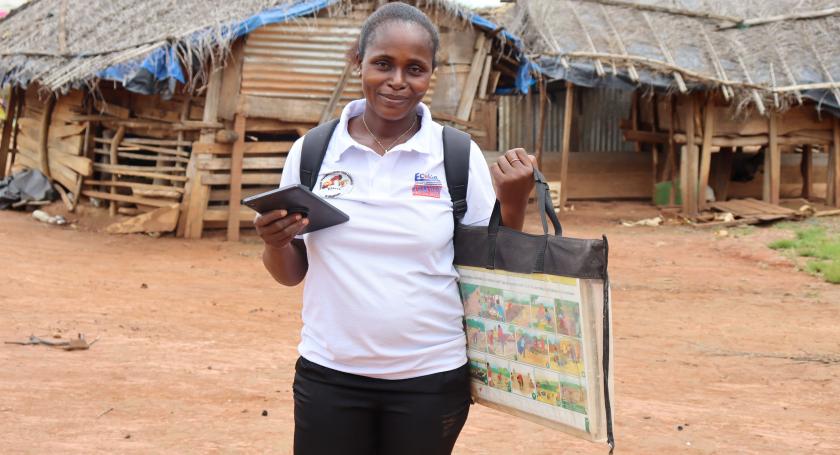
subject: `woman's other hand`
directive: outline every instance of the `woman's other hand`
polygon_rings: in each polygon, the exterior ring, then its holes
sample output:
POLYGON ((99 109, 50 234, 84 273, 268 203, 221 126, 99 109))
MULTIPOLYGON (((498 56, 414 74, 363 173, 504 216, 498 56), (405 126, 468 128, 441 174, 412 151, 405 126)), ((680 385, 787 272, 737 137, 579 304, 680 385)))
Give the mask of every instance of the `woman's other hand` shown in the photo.
POLYGON ((503 225, 521 230, 524 223, 525 210, 531 192, 534 186, 534 171, 536 167, 536 158, 521 148, 515 148, 508 151, 497 160, 491 167, 491 173, 497 198, 500 202, 503 225))
POLYGON ((514 148, 501 155, 491 169, 491 173, 497 197, 501 204, 509 203, 518 204, 526 203, 534 186, 533 170, 536 166, 536 158, 521 148, 514 148))
POLYGON ((258 234, 265 243, 266 246, 274 249, 282 249, 289 245, 298 233, 308 224, 309 220, 301 215, 296 213, 289 214, 286 210, 275 210, 262 215, 258 215, 254 221, 254 225, 258 234))

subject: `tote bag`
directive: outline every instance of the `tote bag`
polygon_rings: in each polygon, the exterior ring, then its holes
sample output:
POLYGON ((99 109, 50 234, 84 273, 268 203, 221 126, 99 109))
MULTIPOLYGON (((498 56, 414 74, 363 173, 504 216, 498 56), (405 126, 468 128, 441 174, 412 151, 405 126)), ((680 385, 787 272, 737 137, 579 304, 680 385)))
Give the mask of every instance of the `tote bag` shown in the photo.
POLYGON ((610 291, 607 270, 608 245, 606 237, 591 240, 562 237, 562 228, 551 204, 548 186, 540 173, 535 170, 537 204, 544 234, 534 235, 500 226, 501 216, 498 200, 488 227, 457 226, 455 233, 455 265, 460 275, 459 286, 465 310, 465 326, 473 399, 478 403, 552 427, 588 440, 607 443, 613 448, 612 415, 610 396, 612 388, 612 344, 610 314, 610 291), (554 232, 549 234, 549 221, 554 232))

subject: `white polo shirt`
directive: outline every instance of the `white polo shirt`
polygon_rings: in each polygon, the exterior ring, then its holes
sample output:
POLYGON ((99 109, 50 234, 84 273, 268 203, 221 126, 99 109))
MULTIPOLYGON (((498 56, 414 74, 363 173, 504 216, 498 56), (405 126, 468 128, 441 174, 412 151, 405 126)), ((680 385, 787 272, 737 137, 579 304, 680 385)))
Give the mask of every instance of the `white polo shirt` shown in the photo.
MULTIPOLYGON (((356 100, 345 107, 327 150, 314 191, 349 215, 349 222, 303 236, 306 243, 309 265, 304 287, 301 341, 298 348, 303 357, 322 366, 353 374, 386 379, 405 379, 456 369, 467 361, 462 319, 464 314, 456 281, 458 276, 453 265, 453 212, 443 164, 442 126, 433 121, 428 107, 421 103, 417 110, 422 115, 420 131, 382 156, 355 141, 347 131, 348 119, 363 113, 366 100, 356 100)), ((495 202, 495 196, 488 167, 478 146, 472 142, 469 161, 468 208, 462 222, 471 225, 487 225, 495 202)), ((302 139, 298 139, 288 154, 280 186, 300 183, 299 168, 302 139)))

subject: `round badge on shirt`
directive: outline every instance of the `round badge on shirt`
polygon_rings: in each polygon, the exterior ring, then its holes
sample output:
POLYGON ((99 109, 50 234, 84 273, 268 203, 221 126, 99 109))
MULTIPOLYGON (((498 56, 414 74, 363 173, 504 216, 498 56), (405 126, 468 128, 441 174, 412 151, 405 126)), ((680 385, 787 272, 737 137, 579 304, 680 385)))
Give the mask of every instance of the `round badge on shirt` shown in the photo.
POLYGON ((321 175, 319 186, 322 197, 332 198, 349 193, 353 187, 353 181, 351 176, 347 172, 341 171, 335 171, 321 175))

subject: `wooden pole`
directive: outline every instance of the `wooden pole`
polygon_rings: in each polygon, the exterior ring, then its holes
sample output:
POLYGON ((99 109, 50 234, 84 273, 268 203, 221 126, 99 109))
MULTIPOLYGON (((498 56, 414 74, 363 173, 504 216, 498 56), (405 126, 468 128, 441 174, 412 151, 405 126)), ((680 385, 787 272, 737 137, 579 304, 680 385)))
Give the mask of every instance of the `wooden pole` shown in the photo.
POLYGON ((509 150, 510 146, 509 121, 511 101, 515 99, 511 97, 500 97, 498 101, 498 141, 497 148, 501 151, 509 150))
POLYGON ((237 134, 237 139, 232 148, 230 175, 230 190, 228 207, 229 211, 227 229, 227 237, 228 241, 238 241, 240 236, 240 206, 242 174, 242 168, 245 144, 245 140, 246 118, 244 114, 240 113, 236 115, 234 122, 234 129, 237 134))
POLYGON ((469 120, 472 109, 472 105, 477 93, 482 71, 484 68, 485 58, 488 52, 488 46, 491 42, 488 41, 486 35, 480 31, 475 43, 474 54, 466 81, 465 81, 455 116, 463 120, 469 120))
POLYGON ((770 112, 768 119, 768 148, 765 154, 763 200, 771 204, 779 204, 781 172, 781 157, 778 137, 777 116, 776 112, 770 112))
MULTIPOLYGON (((634 131, 642 130, 639 125, 639 92, 635 90, 632 92, 631 103, 630 122, 634 131)), ((637 153, 642 150, 640 141, 634 141, 634 148, 637 153)))
POLYGON ((833 165, 834 157, 836 154, 836 142, 832 143, 826 150, 828 156, 826 186, 825 201, 826 205, 832 206, 835 200, 835 192, 836 188, 832 185, 833 180, 833 165))
MULTIPOLYGON (((125 134, 126 127, 121 125, 116 132, 115 136, 112 139, 110 146, 110 159, 109 163, 113 166, 118 165, 118 148, 125 134)), ((109 206, 109 212, 110 216, 115 216, 117 212, 117 199, 111 199, 109 206)), ((116 182, 117 178, 116 171, 111 170, 111 182, 116 182)), ((111 186, 110 193, 112 196, 117 194, 116 186, 111 186)))
POLYGON ((535 153, 537 161, 538 168, 542 169, 542 165, 545 130, 545 112, 547 100, 546 87, 545 81, 541 77, 539 84, 540 95, 539 96, 539 109, 538 124, 537 137, 535 149, 535 153))
POLYGON ((0 180, 6 176, 6 170, 10 148, 12 135, 12 131, 14 128, 14 122, 19 95, 17 88, 13 86, 9 99, 9 103, 7 104, 6 117, 3 124, 2 135, 0 138, 0 180))
POLYGON ((334 89, 328 102, 324 107, 319 120, 319 124, 325 123, 331 119, 344 91, 346 84, 349 79, 355 64, 352 60, 348 60, 345 66, 341 76, 337 84, 334 89))
POLYGON ((650 144, 651 156, 651 201, 655 204, 656 194, 656 186, 658 183, 659 154, 660 144, 650 144))
MULTIPOLYGON (((187 121, 189 117, 190 108, 192 100, 192 94, 190 93, 183 102, 181 107, 180 118, 181 122, 187 121)), ((176 137, 177 142, 175 151, 180 153, 184 151, 183 147, 185 142, 185 130, 179 130, 176 137)), ((184 168, 184 166, 180 160, 166 162, 180 168, 184 168)), ((185 168, 183 172, 186 172, 185 168)), ((163 156, 159 154, 158 156, 163 156)))
POLYGON ((17 88, 18 92, 18 100, 16 110, 14 114, 15 121, 14 124, 14 128, 12 132, 10 155, 7 166, 10 170, 14 166, 18 145, 18 136, 20 129, 20 122, 18 121, 22 116, 24 107, 26 100, 26 91, 22 88, 17 88))
POLYGON ((486 57, 478 89, 478 97, 483 100, 488 98, 487 89, 488 87, 490 74, 492 70, 492 63, 493 57, 489 53, 486 57))
MULTIPOLYGON (((641 112, 641 98, 639 90, 634 90, 631 99, 631 105, 630 120, 633 130, 637 131, 641 130, 640 124, 641 112)), ((657 173, 658 163, 657 146, 649 143, 651 151, 651 200, 655 204, 656 195, 657 173)), ((639 153, 643 152, 642 141, 634 141, 634 146, 635 152, 639 153)), ((655 119, 651 125, 651 130, 655 132, 656 126, 655 119)), ((656 112, 655 97, 653 103, 654 105, 653 112, 656 112)))
MULTIPOLYGON (((186 171, 187 183, 185 187, 185 194, 182 200, 182 208, 178 225, 178 235, 182 233, 187 238, 201 238, 203 230, 203 219, 209 197, 209 188, 201 183, 202 172, 196 169, 199 154, 192 152, 186 171)), ((214 69, 212 72, 207 88, 202 122, 218 122, 218 111, 221 97, 222 69, 214 69)), ((208 131, 201 132, 199 143, 215 143, 215 131, 208 131)))
POLYGON ((807 200, 811 198, 813 184, 812 180, 813 170, 812 149, 811 145, 807 144, 803 146, 803 150, 801 158, 800 169, 803 183, 801 193, 801 197, 807 200))
POLYGON ((674 131, 677 119, 676 100, 676 96, 672 94, 669 98, 669 103, 670 117, 668 137, 668 147, 665 166, 669 181, 671 182, 671 190, 669 193, 669 205, 672 206, 676 205, 676 186, 675 182, 676 178, 676 150, 674 136, 674 131))
POLYGON ((566 81, 566 89, 563 118, 563 129, 560 179, 561 183, 560 194, 560 207, 564 209, 568 196, 568 187, 567 183, 569 154, 570 150, 571 132, 574 109, 573 110, 574 92, 574 85, 571 81, 566 81))
POLYGON ((828 191, 832 196, 831 200, 827 200, 827 205, 829 205, 840 208, 840 122, 836 117, 833 121, 833 145, 829 156, 828 183, 828 191))
MULTIPOLYGON (((83 144, 82 142, 81 156, 91 159, 92 163, 96 161, 93 157, 96 142, 95 144, 94 124, 87 120, 84 124, 83 144)), ((76 181, 76 186, 71 190, 73 195, 69 209, 70 213, 74 212, 81 198, 81 194, 85 181, 85 177, 78 173, 76 181)), ((88 90, 84 90, 85 101, 83 103, 85 115, 91 115, 93 107, 92 102, 88 102, 91 98, 88 90)))
POLYGON ((535 138, 536 132, 534 127, 535 123, 535 116, 533 98, 533 90, 529 90, 525 97, 525 103, 526 107, 525 116, 525 123, 526 127, 520 129, 524 135, 523 142, 515 145, 526 149, 527 150, 535 150, 535 146, 536 142, 535 138))
MULTIPOLYGON (((663 148, 660 144, 655 144, 650 144, 651 149, 652 183, 652 200, 655 199, 656 190, 656 186, 660 180, 661 175, 659 162, 662 154, 663 148)), ((658 96, 654 91, 650 101, 652 117, 650 131, 657 133, 660 131, 658 96)), ((641 104, 637 104, 637 109, 641 110, 641 104)), ((641 112, 639 112, 636 117, 641 117, 641 112)), ((641 102, 641 96, 638 100, 641 102)))
POLYGON ((715 127, 714 108, 714 101, 713 96, 710 92, 707 96, 704 112, 703 133, 698 193, 698 208, 703 210, 706 206, 706 189, 708 186, 711 162, 712 146, 712 139, 715 127))
POLYGON ((689 94, 686 98, 685 114, 684 118, 687 138, 686 144, 683 148, 681 160, 681 185, 683 209, 684 213, 688 216, 696 216, 698 212, 697 200, 698 170, 698 155, 697 146, 695 140, 695 119, 697 115, 697 111, 695 107, 695 96, 689 94))

